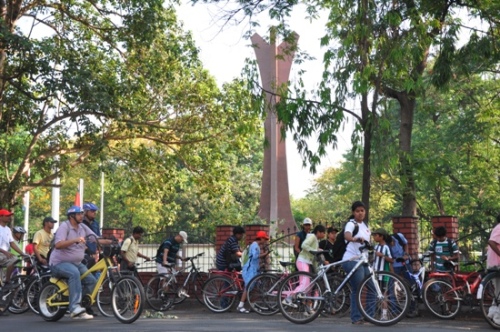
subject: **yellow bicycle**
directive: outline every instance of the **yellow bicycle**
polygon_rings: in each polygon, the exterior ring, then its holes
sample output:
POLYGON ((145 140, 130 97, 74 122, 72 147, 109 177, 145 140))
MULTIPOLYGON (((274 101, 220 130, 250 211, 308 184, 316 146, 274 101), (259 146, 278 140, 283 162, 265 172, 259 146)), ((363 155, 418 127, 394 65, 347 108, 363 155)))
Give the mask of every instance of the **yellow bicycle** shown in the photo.
MULTIPOLYGON (((112 257, 118 254, 120 249, 118 245, 114 244, 107 246, 100 246, 97 241, 98 248, 103 254, 103 258, 99 261, 80 277, 80 281, 90 273, 100 271, 101 273, 91 294, 84 296, 81 303, 83 307, 88 307, 97 302, 98 294, 103 288, 103 283, 105 279, 109 280, 109 287, 112 291, 110 301, 114 315, 120 322, 128 324, 133 322, 141 316, 144 305, 145 294, 141 282, 132 276, 121 276, 117 268, 113 262, 112 257)), ((65 278, 58 278, 52 277, 48 283, 44 285, 40 291, 38 299, 39 308, 39 312, 45 321, 56 321, 62 318, 65 314, 69 305, 69 287, 65 278)))

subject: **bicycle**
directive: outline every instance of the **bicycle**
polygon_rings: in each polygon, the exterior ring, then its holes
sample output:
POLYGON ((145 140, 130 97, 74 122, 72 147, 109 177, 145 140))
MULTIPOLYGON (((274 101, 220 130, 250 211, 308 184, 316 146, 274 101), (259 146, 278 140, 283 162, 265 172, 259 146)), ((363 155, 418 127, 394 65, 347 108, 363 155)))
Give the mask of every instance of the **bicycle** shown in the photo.
MULTIPOLYGON (((18 313, 25 312, 24 305, 24 300, 23 295, 25 284, 25 279, 28 277, 20 274, 11 277, 11 283, 13 284, 6 288, 4 284, 5 272, 5 268, 8 266, 2 265, 0 267, 0 316, 7 310, 13 313, 18 313)), ((22 260, 18 259, 14 264, 17 264, 22 260)))
POLYGON ((244 290, 244 282, 241 276, 241 273, 233 269, 230 271, 225 271, 213 270, 212 272, 213 276, 208 279, 203 287, 203 295, 204 303, 210 311, 217 313, 227 312, 233 306, 236 301, 236 299, 240 297, 244 290))
POLYGON ((403 264, 404 270, 405 280, 408 284, 412 298, 410 306, 410 311, 407 315, 418 316, 419 314, 419 308, 418 304, 423 302, 423 288, 425 277, 426 268, 423 263, 422 259, 413 259, 412 260, 410 256, 409 265, 404 258, 400 257, 395 260, 403 264), (411 270, 409 266, 412 266, 411 270))
MULTIPOLYGON (((82 297, 82 307, 88 307, 97 302, 97 297, 106 278, 110 279, 111 297, 111 302, 114 315, 120 322, 128 324, 133 322, 139 318, 143 310, 145 294, 142 285, 136 278, 129 276, 121 276, 111 258, 119 253, 119 246, 115 243, 108 246, 101 246, 96 239, 97 246, 103 257, 99 261, 80 277, 80 281, 92 272, 101 272, 96 284, 91 294, 82 297)), ((64 316, 69 305, 69 289, 66 279, 52 277, 49 282, 42 287, 38 299, 39 313, 45 321, 56 321, 60 319, 64 316)))
POLYGON ((455 268, 458 264, 451 261, 445 261, 444 266, 451 272, 430 272, 429 279, 424 285, 423 294, 423 300, 426 307, 434 316, 444 319, 451 319, 457 316, 460 311, 462 304, 470 305, 472 310, 477 303, 477 294, 482 278, 484 271, 482 263, 475 261, 464 264, 464 266, 471 265, 480 265, 479 269, 473 272, 454 272, 455 268))
POLYGON ((201 291, 205 282, 208 278, 207 274, 200 271, 195 264, 195 260, 204 255, 204 251, 194 256, 186 257, 185 261, 191 264, 180 270, 175 270, 175 264, 169 264, 165 266, 171 268, 172 273, 164 273, 153 276, 149 281, 146 287, 146 299, 151 308, 158 311, 165 311, 174 305, 184 302, 186 298, 193 294, 198 301, 202 303, 201 291), (190 269, 182 284, 178 283, 177 276, 190 269))
MULTIPOLYGON (((349 260, 343 260, 325 265, 321 263, 316 274, 302 271, 296 272, 288 276, 280 285, 278 298, 283 300, 278 302, 281 312, 286 319, 297 324, 309 323, 318 317, 325 307, 326 302, 328 308, 335 308, 339 302, 347 301, 346 284, 356 271, 366 265, 370 273, 361 283, 356 295, 359 310, 366 320, 376 325, 387 326, 397 323, 404 317, 408 309, 410 300, 410 292, 406 282, 399 276, 391 272, 383 271, 374 271, 369 262, 369 254, 370 244, 366 241, 360 249, 361 254, 349 260), (357 261, 356 265, 338 285, 332 291, 327 272, 330 268, 338 266, 347 261, 357 261)), ((310 251, 315 255, 320 255, 324 251, 310 251)))
POLYGON ((277 292, 278 294, 278 287, 281 281, 285 279, 289 274, 288 267, 291 266, 295 266, 295 263, 279 261, 279 264, 285 269, 284 273, 279 274, 272 273, 272 271, 266 271, 254 277, 248 284, 248 301, 252 310, 260 315, 267 316, 273 315, 279 312, 277 292))
POLYGON ((480 301, 481 311, 485 319, 489 325, 496 329, 500 329, 500 270, 496 269, 492 269, 487 271, 487 273, 483 279, 479 288, 478 293, 478 300, 480 301))

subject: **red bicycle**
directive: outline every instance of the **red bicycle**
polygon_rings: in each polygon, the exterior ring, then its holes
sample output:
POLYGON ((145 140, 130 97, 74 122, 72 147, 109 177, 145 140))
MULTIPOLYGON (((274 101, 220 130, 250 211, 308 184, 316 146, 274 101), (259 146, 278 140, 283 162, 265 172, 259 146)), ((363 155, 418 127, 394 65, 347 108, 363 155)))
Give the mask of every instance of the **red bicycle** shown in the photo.
POLYGON ((203 297, 205 305, 213 312, 220 313, 228 311, 234 304, 237 298, 240 298, 244 290, 244 282, 240 272, 236 271, 228 271, 212 270, 212 276, 205 283, 203 287, 203 297))
POLYGON ((477 298, 478 289, 479 289, 484 272, 483 263, 475 261, 466 263, 464 266, 473 265, 480 267, 472 272, 454 272, 457 263, 446 261, 443 265, 452 271, 448 272, 430 272, 429 279, 424 285, 423 294, 423 301, 428 310, 434 315, 439 318, 446 319, 451 319, 459 314, 462 304, 470 305, 471 309, 475 306, 479 305, 477 298))

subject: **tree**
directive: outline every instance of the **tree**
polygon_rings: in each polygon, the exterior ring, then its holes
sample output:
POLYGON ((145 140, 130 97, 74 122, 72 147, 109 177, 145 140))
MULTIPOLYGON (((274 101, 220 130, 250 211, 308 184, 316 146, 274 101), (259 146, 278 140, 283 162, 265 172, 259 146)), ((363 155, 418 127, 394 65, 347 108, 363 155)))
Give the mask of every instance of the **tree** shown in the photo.
MULTIPOLYGON (((342 1, 306 1, 308 14, 313 19, 321 11, 327 11, 329 17, 326 28, 326 34, 321 41, 326 50, 324 55, 325 71, 314 97, 310 97, 301 81, 296 87, 295 95, 289 91, 284 92, 279 117, 292 131, 300 149, 313 168, 319 161, 327 146, 336 143, 336 133, 348 114, 356 113, 345 108, 346 102, 353 98, 359 98, 361 105, 360 131, 364 133, 365 168, 363 179, 363 199, 369 197, 370 151, 371 130, 378 124, 379 98, 395 100, 399 109, 399 131, 398 140, 399 174, 401 189, 402 215, 417 216, 417 199, 414 168, 412 157, 412 134, 417 100, 430 85, 423 80, 426 69, 430 69, 430 60, 436 58, 432 80, 434 84, 446 82, 449 73, 444 74, 455 56, 454 52, 460 30, 463 26, 457 13, 487 19, 491 29, 484 32, 487 41, 493 42, 498 10, 497 5, 489 2, 479 4, 475 1, 435 0, 417 0, 342 1), (319 131, 319 147, 316 152, 309 149, 306 140, 315 129, 319 131), (371 94, 371 106, 367 103, 371 94)), ((286 20, 297 3, 292 1, 257 1, 239 2, 237 8, 229 11, 227 16, 246 15, 251 19, 254 14, 267 11, 270 17, 280 22, 285 38, 289 32, 286 20)), ((476 57, 476 64, 481 61, 476 57)))
MULTIPOLYGON (((5 207, 12 207, 24 192, 40 187, 51 187, 53 180, 72 168, 89 162, 104 161, 111 150, 117 151, 126 149, 130 152, 147 142, 162 147, 164 156, 174 155, 189 168, 216 161, 210 157, 203 160, 192 154, 189 147, 206 142, 220 142, 231 136, 233 145, 243 144, 241 136, 255 129, 253 120, 259 115, 245 110, 251 101, 248 95, 244 96, 241 81, 221 92, 212 77, 203 68, 191 36, 183 31, 176 18, 173 4, 165 5, 161 0, 125 1, 98 0, 89 2, 52 2, 33 0, 1 2, 0 30, 0 142, 2 158, 0 185, 0 200, 5 207)), ((136 156, 143 152, 148 149, 138 149, 136 156)))

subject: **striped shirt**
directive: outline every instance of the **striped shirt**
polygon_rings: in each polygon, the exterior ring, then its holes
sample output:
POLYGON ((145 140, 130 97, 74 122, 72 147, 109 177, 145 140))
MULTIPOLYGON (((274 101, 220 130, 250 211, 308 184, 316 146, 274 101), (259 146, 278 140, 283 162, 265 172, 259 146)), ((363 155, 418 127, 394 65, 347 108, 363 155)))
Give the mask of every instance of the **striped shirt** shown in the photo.
POLYGON ((390 271, 390 263, 387 261, 385 259, 385 256, 392 258, 392 257, 389 246, 387 245, 381 245, 379 244, 375 246, 374 251, 377 252, 381 252, 384 256, 384 257, 380 257, 376 255, 375 254, 375 259, 373 263, 373 269, 376 271, 390 271))
POLYGON ((218 269, 223 270, 227 268, 228 268, 230 262, 227 261, 226 257, 227 257, 231 254, 241 251, 237 238, 233 235, 231 235, 221 247, 216 257, 216 265, 218 269))

